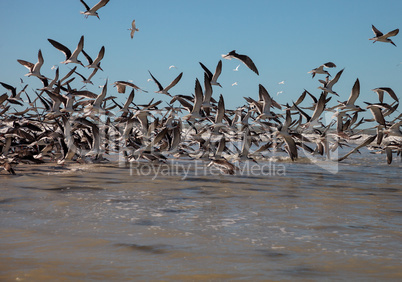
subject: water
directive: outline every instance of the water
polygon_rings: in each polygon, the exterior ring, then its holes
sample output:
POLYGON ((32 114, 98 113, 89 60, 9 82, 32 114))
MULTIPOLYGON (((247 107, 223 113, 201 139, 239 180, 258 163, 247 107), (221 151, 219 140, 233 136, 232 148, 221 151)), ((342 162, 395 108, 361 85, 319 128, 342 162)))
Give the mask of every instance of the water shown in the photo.
POLYGON ((384 155, 369 155, 364 151, 362 155, 356 154, 338 165, 339 172, 334 174, 314 164, 299 162, 258 163, 272 166, 271 175, 261 173, 234 175, 204 174, 193 166, 184 179, 182 171, 160 175, 141 175, 140 169, 113 163, 98 165, 70 165, 65 168, 52 164, 38 165, 18 165, 17 177, 1 172, 0 199, 0 281, 36 281, 105 280, 109 281, 148 280, 176 281, 181 280, 313 280, 402 281, 402 191, 401 162, 397 159, 388 167, 384 155))

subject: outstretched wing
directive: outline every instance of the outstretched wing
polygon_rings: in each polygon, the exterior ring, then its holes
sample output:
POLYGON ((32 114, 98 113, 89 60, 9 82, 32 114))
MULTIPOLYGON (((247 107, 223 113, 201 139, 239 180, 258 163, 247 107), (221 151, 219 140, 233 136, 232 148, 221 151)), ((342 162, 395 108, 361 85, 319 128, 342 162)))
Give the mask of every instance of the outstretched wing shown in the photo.
POLYGON ((60 43, 54 40, 50 39, 47 40, 57 49, 64 53, 66 57, 66 61, 67 60, 71 57, 71 52, 67 47, 60 43))

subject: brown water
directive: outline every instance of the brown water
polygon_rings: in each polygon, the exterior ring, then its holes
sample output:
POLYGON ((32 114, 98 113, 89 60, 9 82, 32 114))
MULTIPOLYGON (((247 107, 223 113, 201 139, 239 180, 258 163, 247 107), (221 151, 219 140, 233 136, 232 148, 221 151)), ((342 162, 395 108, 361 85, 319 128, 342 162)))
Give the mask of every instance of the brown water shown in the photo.
POLYGON ((165 175, 145 174, 145 169, 121 166, 117 163, 101 165, 70 165, 64 168, 51 165, 18 165, 17 176, 8 175, 3 171, 0 175, 0 281, 37 281, 104 280, 111 281, 146 280, 319 280, 402 281, 402 189, 401 164, 398 160, 388 167, 382 157, 370 156, 371 163, 363 162, 359 156, 340 164, 338 174, 333 174, 311 163, 271 163, 272 172, 236 175, 205 174, 198 168, 192 167, 184 179, 182 171, 165 168, 165 175))

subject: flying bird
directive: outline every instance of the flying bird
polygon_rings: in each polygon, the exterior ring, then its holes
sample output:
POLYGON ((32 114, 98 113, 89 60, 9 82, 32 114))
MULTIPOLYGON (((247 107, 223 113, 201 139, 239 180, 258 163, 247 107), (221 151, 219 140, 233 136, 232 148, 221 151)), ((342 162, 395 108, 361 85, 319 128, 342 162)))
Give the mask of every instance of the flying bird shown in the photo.
POLYGON ((328 62, 324 64, 308 72, 308 73, 312 73, 312 77, 313 79, 316 74, 328 74, 326 75, 331 76, 325 69, 324 71, 324 67, 327 68, 333 68, 337 66, 335 64, 331 62, 328 62))
POLYGON ((116 85, 118 93, 125 93, 127 85, 129 87, 131 87, 136 90, 142 91, 147 93, 149 91, 146 91, 140 88, 134 84, 130 82, 122 81, 118 81, 114 82, 114 84, 115 87, 116 85))
POLYGON ((211 86, 212 85, 216 85, 222 87, 217 81, 221 73, 222 69, 222 62, 221 59, 218 63, 214 73, 213 75, 212 73, 205 65, 200 62, 199 63, 203 69, 207 76, 210 81, 211 86))
POLYGON ((83 50, 82 51, 82 52, 86 58, 89 64, 89 65, 85 66, 89 68, 99 69, 103 71, 103 70, 100 66, 100 61, 103 59, 105 51, 105 47, 103 46, 102 46, 95 60, 93 61, 91 57, 83 50))
POLYGON ((238 70, 240 66, 240 64, 234 69, 232 70, 234 71, 238 71, 238 70))
POLYGON ((137 28, 136 29, 136 24, 134 19, 132 22, 132 27, 129 29, 127 29, 131 31, 130 35, 131 37, 132 40, 134 36, 134 34, 135 32, 140 30, 137 28))
POLYGON ((39 50, 38 53, 38 62, 34 64, 33 63, 22 60, 17 60, 19 63, 29 69, 29 73, 24 76, 36 76, 40 78, 44 78, 44 76, 40 74, 40 69, 42 66, 44 62, 44 61, 41 50, 39 50))
POLYGON ((222 57, 229 60, 233 58, 240 60, 242 62, 253 71, 258 75, 259 75, 258 69, 257 68, 251 58, 246 55, 237 54, 235 50, 232 51, 225 55, 222 55, 222 57))
POLYGON ((99 9, 106 5, 109 1, 110 0, 101 0, 91 8, 82 0, 79 1, 85 6, 86 11, 82 12, 82 10, 80 13, 85 15, 86 19, 89 16, 97 16, 99 20, 100 19, 98 14, 97 11, 99 9))
POLYGON ((320 80, 319 81, 324 85, 319 87, 318 88, 326 92, 331 93, 335 95, 339 96, 336 92, 332 90, 332 88, 338 81, 344 70, 343 68, 342 70, 338 72, 334 78, 332 80, 328 81, 328 78, 326 81, 320 80))
POLYGON ((390 39, 388 37, 396 36, 399 32, 399 29, 396 29, 389 32, 385 34, 385 35, 381 32, 373 25, 372 24, 372 29, 375 35, 374 37, 369 39, 369 40, 373 40, 373 44, 374 43, 377 41, 390 43, 396 46, 396 44, 390 39))
POLYGON ((155 91, 155 93, 165 94, 169 96, 171 96, 168 92, 171 88, 175 86, 180 80, 183 74, 183 72, 180 73, 167 87, 163 88, 163 87, 156 79, 151 73, 149 70, 149 72, 152 78, 157 85, 159 89, 158 91, 155 91))
POLYGON ((376 92, 378 95, 380 103, 383 103, 384 92, 387 92, 390 96, 392 98, 396 101, 399 102, 399 100, 395 93, 391 88, 387 87, 380 87, 378 88, 372 89, 372 91, 376 92))
POLYGON ((67 47, 60 43, 54 40, 50 39, 47 40, 55 47, 55 48, 64 53, 66 58, 65 60, 66 61, 60 62, 64 64, 73 63, 79 64, 83 66, 82 62, 78 60, 78 56, 81 51, 82 51, 84 44, 84 36, 81 36, 81 37, 76 49, 75 49, 73 53, 71 53, 70 49, 67 48, 67 47))

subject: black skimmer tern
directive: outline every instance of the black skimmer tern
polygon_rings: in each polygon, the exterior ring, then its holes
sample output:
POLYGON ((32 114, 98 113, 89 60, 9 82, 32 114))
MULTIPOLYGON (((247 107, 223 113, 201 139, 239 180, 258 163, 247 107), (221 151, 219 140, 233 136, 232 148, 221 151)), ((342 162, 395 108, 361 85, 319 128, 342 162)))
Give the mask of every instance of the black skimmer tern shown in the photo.
POLYGON ((385 34, 385 35, 381 32, 373 25, 372 24, 372 29, 375 35, 374 37, 369 39, 369 40, 373 40, 373 43, 378 42, 376 41, 390 43, 395 46, 397 45, 390 39, 388 37, 396 36, 399 32, 399 29, 396 29, 389 32, 385 34))
POLYGON ((73 63, 79 64, 83 66, 82 62, 78 60, 78 56, 81 51, 82 51, 84 44, 84 36, 81 36, 80 40, 76 48, 72 54, 68 48, 62 44, 52 39, 48 39, 48 40, 55 48, 64 53, 66 58, 64 62, 60 62, 64 64, 73 63))
POLYGON ((258 75, 259 75, 258 69, 257 68, 251 58, 246 55, 237 54, 235 50, 232 51, 225 55, 222 55, 222 57, 229 60, 233 58, 237 59, 244 63, 244 64, 258 75))
POLYGON ((91 8, 82 0, 79 1, 85 6, 86 11, 82 12, 82 10, 80 13, 85 15, 86 19, 89 16, 94 16, 98 17, 99 20, 100 18, 98 14, 97 11, 98 10, 104 6, 110 1, 108 0, 101 0, 91 8))
POLYGON ((131 31, 130 34, 131 39, 133 39, 134 35, 134 33, 140 31, 138 30, 140 29, 136 28, 136 24, 135 20, 133 20, 131 25, 133 26, 129 29, 127 29, 131 31))

